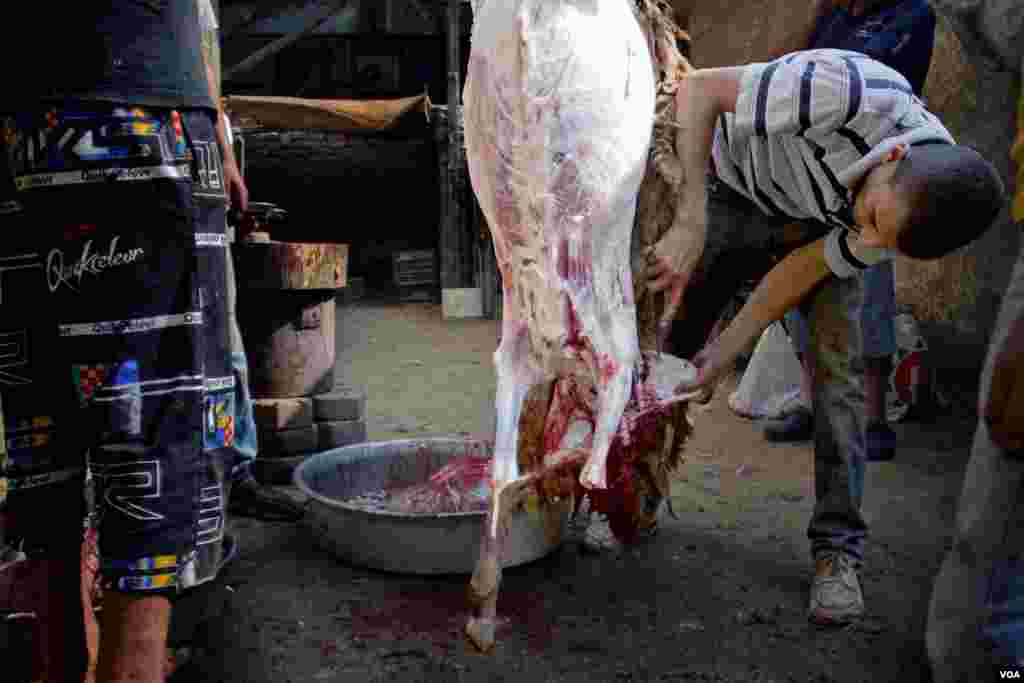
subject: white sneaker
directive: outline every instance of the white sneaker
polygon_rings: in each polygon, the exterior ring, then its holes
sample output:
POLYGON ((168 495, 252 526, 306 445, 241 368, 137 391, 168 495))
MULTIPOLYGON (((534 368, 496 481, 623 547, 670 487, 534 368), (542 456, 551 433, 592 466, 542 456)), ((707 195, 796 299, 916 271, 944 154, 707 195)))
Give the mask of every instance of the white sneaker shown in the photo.
POLYGON ((854 561, 849 555, 841 552, 827 552, 819 555, 816 559, 816 571, 810 593, 809 619, 816 624, 825 626, 845 624, 864 613, 863 597, 854 561))

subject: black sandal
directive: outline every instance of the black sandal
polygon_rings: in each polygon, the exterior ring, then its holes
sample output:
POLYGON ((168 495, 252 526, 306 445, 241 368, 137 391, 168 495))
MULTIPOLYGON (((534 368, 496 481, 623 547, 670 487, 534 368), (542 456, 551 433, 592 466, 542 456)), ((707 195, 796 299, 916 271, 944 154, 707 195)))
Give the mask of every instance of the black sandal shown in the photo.
POLYGON ((298 522, 305 514, 306 508, 283 494, 261 485, 251 476, 234 484, 231 490, 229 502, 229 512, 234 515, 268 521, 298 522))

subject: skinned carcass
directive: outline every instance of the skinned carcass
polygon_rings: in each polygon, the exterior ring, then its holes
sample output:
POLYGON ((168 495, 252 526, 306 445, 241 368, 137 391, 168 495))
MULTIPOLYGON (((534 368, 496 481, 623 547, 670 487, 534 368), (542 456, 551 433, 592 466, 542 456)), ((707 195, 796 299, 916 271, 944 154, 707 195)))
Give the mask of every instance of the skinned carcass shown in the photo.
POLYGON ((473 188, 491 229, 503 287, 504 314, 501 344, 494 357, 498 380, 495 482, 517 477, 515 449, 519 411, 527 390, 540 380, 561 375, 588 373, 601 390, 602 406, 593 453, 580 479, 586 488, 605 488, 604 460, 628 398, 639 353, 629 253, 637 192, 645 170, 654 114, 654 72, 648 44, 627 0, 518 0, 477 3, 464 99, 467 158, 473 188))
POLYGON ((580 485, 596 494, 608 488, 609 452, 616 465, 612 483, 628 476, 627 458, 620 452, 639 442, 629 436, 659 422, 650 418, 669 406, 643 387, 650 384, 653 357, 640 357, 629 250, 638 190, 647 167, 655 105, 655 77, 650 45, 630 0, 484 0, 474 4, 474 27, 464 100, 467 157, 473 189, 490 227, 503 286, 502 339, 494 357, 497 376, 497 422, 491 492, 480 557, 470 590, 480 609, 467 625, 467 634, 481 650, 493 646, 500 564, 502 515, 531 484, 564 494, 576 471, 580 485), (532 386, 557 378, 560 392, 551 402, 537 469, 520 476, 517 446, 523 402, 532 386), (624 422, 627 403, 634 407, 624 422))

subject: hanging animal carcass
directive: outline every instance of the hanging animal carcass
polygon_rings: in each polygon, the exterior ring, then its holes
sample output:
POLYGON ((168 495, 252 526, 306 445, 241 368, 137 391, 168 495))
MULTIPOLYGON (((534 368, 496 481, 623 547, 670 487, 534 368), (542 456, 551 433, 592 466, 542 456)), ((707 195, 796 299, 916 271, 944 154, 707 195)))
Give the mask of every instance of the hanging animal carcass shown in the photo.
MULTIPOLYGON (((631 0, 480 0, 474 4, 474 24, 464 103, 467 158, 473 188, 491 230, 503 287, 502 339, 494 357, 497 376, 497 420, 491 494, 478 564, 470 588, 478 607, 465 632, 481 650, 493 646, 501 559, 502 513, 522 491, 544 478, 565 484, 568 473, 579 473, 579 483, 596 495, 608 488, 608 452, 635 442, 645 418, 665 407, 654 388, 655 357, 640 355, 630 253, 638 189, 647 169, 655 108, 655 73, 649 40, 631 0), (521 411, 530 387, 558 378, 560 390, 547 408, 565 414, 548 417, 542 459, 535 470, 521 476, 517 448, 521 411), (590 419, 590 435, 574 441, 568 430, 576 412, 590 419)), ((615 476, 620 479, 627 470, 617 466, 615 476)))

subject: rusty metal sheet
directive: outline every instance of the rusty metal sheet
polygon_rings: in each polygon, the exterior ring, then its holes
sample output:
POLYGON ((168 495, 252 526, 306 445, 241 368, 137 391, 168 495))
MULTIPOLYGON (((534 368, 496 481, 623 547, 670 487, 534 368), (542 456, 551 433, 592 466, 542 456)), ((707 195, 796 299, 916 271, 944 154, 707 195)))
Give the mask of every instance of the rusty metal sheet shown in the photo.
POLYGON ((240 242, 235 244, 234 255, 240 288, 286 290, 317 289, 337 289, 345 287, 347 278, 348 245, 335 243, 309 243, 268 241, 264 242, 240 242))

